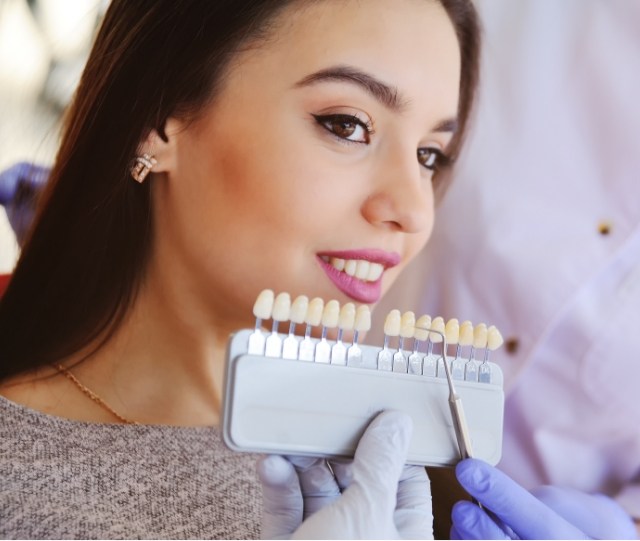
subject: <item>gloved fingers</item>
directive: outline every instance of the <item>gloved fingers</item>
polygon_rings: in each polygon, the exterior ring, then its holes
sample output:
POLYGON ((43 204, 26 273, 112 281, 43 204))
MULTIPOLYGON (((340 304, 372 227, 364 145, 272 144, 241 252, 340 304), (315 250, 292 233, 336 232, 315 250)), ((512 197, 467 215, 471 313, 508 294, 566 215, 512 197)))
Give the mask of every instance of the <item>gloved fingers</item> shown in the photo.
POLYGON ((450 530, 450 539, 453 540, 461 540, 465 539, 465 538, 461 536, 454 524, 450 530))
POLYGON ((412 420, 409 415, 399 411, 389 410, 381 413, 371 422, 361 438, 355 453, 353 465, 353 481, 347 492, 359 486, 366 486, 366 491, 370 498, 374 498, 379 502, 385 502, 390 511, 395 510, 396 496, 399 480, 402 473, 411 437, 413 426, 412 420))
POLYGON ((430 484, 425 468, 420 466, 411 466, 405 465, 402 471, 398 486, 396 509, 394 516, 396 527, 403 539, 429 539, 433 537, 433 525, 432 502, 430 484))
POLYGON ((262 535, 263 539, 288 539, 303 521, 303 500, 297 474, 292 464, 282 457, 276 455, 272 455, 258 459, 257 468, 258 476, 262 486, 263 502, 262 535))
POLYGON ((531 491, 533 495, 569 522, 591 537, 598 539, 635 539, 638 534, 632 519, 617 502, 602 494, 591 495, 574 489, 551 486, 542 486, 531 491))
POLYGON ((322 458, 302 457, 287 457, 294 467, 298 477, 304 503, 303 520, 334 501, 342 494, 334 475, 326 460, 322 458))
MULTIPOLYGON (((456 465, 456 476, 463 487, 482 504, 492 512, 522 539, 584 539, 585 534, 523 488, 501 471, 480 460, 467 458, 456 465)), ((491 520, 486 514, 472 514, 472 510, 465 505, 462 509, 468 510, 469 517, 479 520, 482 515, 491 520)), ((463 536, 470 533, 457 524, 458 530, 463 536)), ((504 531, 501 537, 495 537, 500 539, 505 538, 504 531)))
POLYGON ((495 539, 499 540, 510 539, 518 539, 518 537, 509 537, 501 527, 482 509, 477 505, 468 501, 460 501, 453 506, 451 515, 453 525, 451 530, 455 529, 456 533, 458 539, 495 539))
POLYGON ((331 459, 329 461, 329 465, 332 469, 340 490, 343 491, 350 486, 353 481, 353 460, 331 459))

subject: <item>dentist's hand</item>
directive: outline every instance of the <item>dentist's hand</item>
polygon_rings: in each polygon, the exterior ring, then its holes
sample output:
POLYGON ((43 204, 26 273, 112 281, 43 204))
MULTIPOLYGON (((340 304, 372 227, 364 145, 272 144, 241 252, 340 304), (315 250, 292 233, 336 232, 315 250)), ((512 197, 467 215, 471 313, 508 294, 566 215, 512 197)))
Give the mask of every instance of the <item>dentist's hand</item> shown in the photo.
POLYGON ((492 513, 493 517, 472 502, 459 502, 453 506, 451 539, 636 539, 636 530, 632 520, 616 502, 603 495, 591 495, 575 490, 548 486, 529 492, 516 483, 504 473, 480 460, 468 459, 459 463, 456 468, 456 475, 462 486, 488 510, 492 513))
POLYGON ((264 512, 262 537, 269 539, 388 539, 409 538, 432 539, 432 512, 429 480, 423 467, 404 465, 412 431, 411 419, 408 415, 395 411, 388 411, 380 414, 372 421, 359 443, 352 463, 331 462, 330 468, 325 460, 299 457, 287 459, 276 455, 259 460, 258 471, 263 489, 264 512))
POLYGON ((0 173, 0 205, 5 206, 10 224, 16 235, 19 244, 22 245, 28 230, 34 218, 37 197, 48 179, 50 172, 48 168, 25 162, 20 162, 5 170, 0 173))

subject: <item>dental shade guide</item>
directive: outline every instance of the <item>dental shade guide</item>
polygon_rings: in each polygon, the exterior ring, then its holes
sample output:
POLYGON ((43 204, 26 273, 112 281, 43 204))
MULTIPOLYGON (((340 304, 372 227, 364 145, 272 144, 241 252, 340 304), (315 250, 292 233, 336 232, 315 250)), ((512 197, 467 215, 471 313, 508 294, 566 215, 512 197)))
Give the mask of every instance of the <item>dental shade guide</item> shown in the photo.
POLYGON ((273 321, 271 334, 267 337, 265 347, 265 356, 270 357, 280 357, 282 354, 282 345, 283 341, 278 332, 280 322, 289 320, 291 301, 288 293, 279 293, 274 300, 272 314, 271 316, 273 321))
MULTIPOLYGON (((444 352, 445 345, 444 345, 443 341, 445 330, 445 323, 442 317, 438 316, 438 317, 433 318, 431 325, 431 331, 429 335, 430 343, 433 345, 438 344, 442 344, 442 351, 444 352)), ((446 378, 446 373, 443 365, 444 361, 442 356, 438 356, 436 372, 438 378, 446 378)))
POLYGON ((311 338, 311 330, 321 322, 324 305, 323 299, 316 297, 309 302, 304 320, 306 324, 305 335, 299 346, 299 359, 306 361, 313 361, 315 353, 315 343, 311 338))
POLYGON ((455 356, 451 362, 450 362, 451 376, 454 380, 464 380, 464 361, 460 358, 461 348, 459 343, 460 327, 458 320, 459 319, 453 318, 448 320, 445 326, 445 335, 448 345, 456 345, 455 356))
POLYGON ((249 339, 248 352, 252 354, 261 355, 264 353, 266 339, 261 330, 262 321, 270 318, 272 312, 274 300, 274 291, 267 289, 260 293, 255 302, 253 309, 253 313, 256 318, 255 328, 249 339))
POLYGON ((290 314, 290 319, 289 332, 283 343, 283 351, 282 356, 286 359, 297 359, 299 354, 298 350, 300 341, 295 334, 296 325, 304 323, 309 303, 308 297, 304 295, 300 295, 295 299, 291 305, 290 314))
POLYGON ((474 327, 471 321, 465 320, 460 326, 459 345, 462 347, 470 347, 470 354, 468 359, 465 364, 464 373, 464 377, 465 381, 478 381, 478 374, 477 365, 473 358, 474 327))
POLYGON ((356 310, 354 326, 354 332, 352 344, 347 351, 347 365, 351 367, 363 368, 363 354, 358 342, 360 333, 367 332, 371 329, 371 313, 369 307, 365 305, 361 305, 356 310))
POLYGON ((377 359, 377 369, 383 371, 392 371, 393 367, 393 353, 389 346, 390 339, 393 337, 399 336, 401 325, 401 314, 399 310, 395 309, 390 311, 385 320, 384 327, 384 337, 383 348, 379 353, 377 359))
POLYGON ((408 373, 408 358, 404 351, 405 340, 410 339, 414 337, 416 320, 414 312, 408 311, 402 314, 401 318, 399 335, 400 337, 397 351, 393 356, 393 372, 400 373, 408 373))
POLYGON ((320 341, 316 344, 314 360, 318 363, 329 363, 330 361, 331 349, 332 347, 327 340, 327 333, 329 329, 337 328, 338 324, 340 308, 338 301, 334 300, 330 300, 324 307, 321 320, 322 329, 320 341))
POLYGON ((347 365, 347 348, 343 342, 343 336, 345 331, 353 331, 355 323, 356 309, 355 305, 352 303, 347 303, 340 308, 338 323, 338 332, 336 342, 331 349, 331 364, 338 365, 347 365))
POLYGON ((455 464, 460 458, 460 420, 451 418, 459 414, 451 406, 452 396, 466 405, 468 449, 473 444, 475 456, 493 464, 497 463, 501 453, 504 398, 502 370, 489 359, 489 353, 502 345, 502 338, 497 328, 480 324, 475 327, 467 320, 458 326, 458 320, 424 315, 417 319, 414 313, 392 310, 385 319, 383 347, 360 343, 361 336, 371 328, 371 312, 367 305, 344 304, 299 296, 292 302, 288 294, 266 290, 259 295, 253 310, 256 320, 255 329, 244 329, 232 334, 228 345, 222 423, 224 440, 231 450, 329 457, 352 457, 360 434, 376 413, 385 409, 400 409, 410 414, 414 423, 414 433, 407 460, 410 464, 442 466, 455 464), (446 365, 448 343, 455 353, 446 365), (303 337, 295 335, 301 324, 306 324, 303 337), (278 326, 288 321, 288 330, 280 334, 278 326), (262 329, 267 319, 272 319, 271 330, 262 329), (456 380, 454 397, 446 388, 452 386, 456 380), (460 352, 470 346, 468 358, 460 352), (484 353, 483 359, 476 359, 476 354, 484 353), (315 328, 320 337, 311 336, 315 328))

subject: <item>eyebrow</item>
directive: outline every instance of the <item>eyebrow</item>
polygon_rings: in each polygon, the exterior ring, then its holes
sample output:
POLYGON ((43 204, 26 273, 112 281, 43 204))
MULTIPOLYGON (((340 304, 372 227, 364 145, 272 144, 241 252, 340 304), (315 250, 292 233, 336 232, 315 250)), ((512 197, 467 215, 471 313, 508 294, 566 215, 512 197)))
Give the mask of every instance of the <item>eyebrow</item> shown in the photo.
POLYGON ((331 81, 341 81, 350 83, 359 86, 389 109, 396 111, 402 110, 408 102, 402 98, 397 88, 382 81, 373 76, 354 67, 341 65, 320 70, 305 77, 294 85, 297 87, 309 86, 320 82, 331 81))
MULTIPOLYGON (((309 75, 297 82, 294 86, 299 88, 329 81, 339 81, 357 85, 363 89, 390 110, 395 111, 400 111, 406 107, 408 100, 404 99, 397 88, 380 80, 376 77, 354 67, 345 65, 340 65, 320 70, 309 75)), ((441 133, 456 132, 458 125, 457 119, 451 118, 439 123, 432 131, 441 133)))

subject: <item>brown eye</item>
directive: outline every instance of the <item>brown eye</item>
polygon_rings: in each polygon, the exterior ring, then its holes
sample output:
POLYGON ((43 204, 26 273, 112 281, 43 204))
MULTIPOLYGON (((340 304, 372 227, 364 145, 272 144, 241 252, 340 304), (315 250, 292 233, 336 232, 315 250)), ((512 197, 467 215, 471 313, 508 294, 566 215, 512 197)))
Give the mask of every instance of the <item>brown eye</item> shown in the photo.
POLYGON ((419 148, 417 152, 418 162, 424 167, 432 171, 434 171, 446 163, 446 156, 439 150, 435 148, 419 148))
POLYGON ((355 116, 351 115, 337 114, 333 115, 313 115, 316 121, 324 128, 339 139, 351 142, 368 144, 370 141, 370 134, 374 132, 370 126, 355 116))
POLYGON ((356 124, 352 122, 347 121, 337 120, 332 123, 332 131, 340 137, 347 138, 353 135, 356 129, 356 124))

